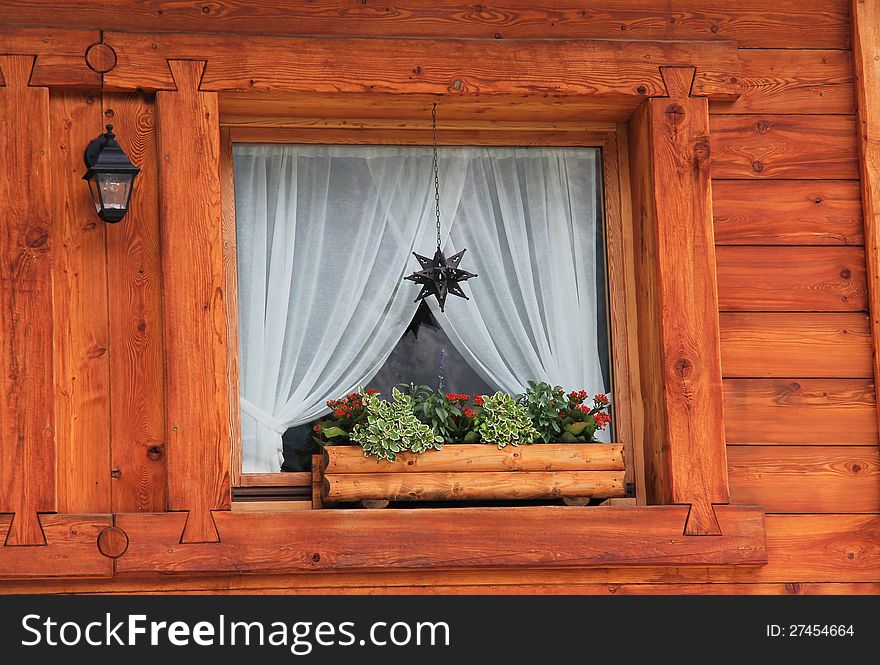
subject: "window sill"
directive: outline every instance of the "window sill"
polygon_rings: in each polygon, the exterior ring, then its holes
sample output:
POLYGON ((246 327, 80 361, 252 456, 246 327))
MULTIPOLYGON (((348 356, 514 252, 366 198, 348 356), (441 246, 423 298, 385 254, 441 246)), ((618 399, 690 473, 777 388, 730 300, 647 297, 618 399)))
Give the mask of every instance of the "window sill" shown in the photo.
POLYGON ((722 536, 685 536, 684 531, 688 506, 455 508, 322 511, 262 512, 213 512, 220 543, 180 544, 181 537, 187 517, 187 513, 117 514, 116 525, 126 532, 129 542, 127 552, 116 560, 118 573, 156 574, 245 572, 277 573, 325 570, 508 568, 574 568, 585 567, 713 565, 759 566, 767 562, 764 511, 757 506, 717 505, 716 510, 722 536))

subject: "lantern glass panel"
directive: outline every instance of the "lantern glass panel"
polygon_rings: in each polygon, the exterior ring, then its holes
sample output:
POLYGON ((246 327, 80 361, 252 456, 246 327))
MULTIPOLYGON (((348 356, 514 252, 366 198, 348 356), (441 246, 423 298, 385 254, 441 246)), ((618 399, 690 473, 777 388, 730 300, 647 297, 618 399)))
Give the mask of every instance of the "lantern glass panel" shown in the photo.
POLYGON ((132 183, 132 174, 106 173, 100 173, 95 176, 100 193, 100 198, 103 208, 109 210, 124 210, 128 204, 130 191, 132 183))

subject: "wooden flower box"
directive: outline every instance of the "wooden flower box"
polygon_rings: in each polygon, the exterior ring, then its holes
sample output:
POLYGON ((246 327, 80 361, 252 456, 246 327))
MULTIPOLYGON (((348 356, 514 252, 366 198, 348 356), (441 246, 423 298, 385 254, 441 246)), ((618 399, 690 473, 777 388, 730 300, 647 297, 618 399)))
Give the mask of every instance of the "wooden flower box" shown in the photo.
POLYGON ((369 507, 380 507, 390 501, 494 500, 516 500, 612 498, 625 496, 623 445, 617 444, 560 444, 537 444, 499 449, 495 446, 475 444, 456 444, 419 454, 403 453, 393 462, 364 456, 360 446, 325 446, 321 464, 322 482, 322 504, 327 505, 350 502, 360 502, 369 507))

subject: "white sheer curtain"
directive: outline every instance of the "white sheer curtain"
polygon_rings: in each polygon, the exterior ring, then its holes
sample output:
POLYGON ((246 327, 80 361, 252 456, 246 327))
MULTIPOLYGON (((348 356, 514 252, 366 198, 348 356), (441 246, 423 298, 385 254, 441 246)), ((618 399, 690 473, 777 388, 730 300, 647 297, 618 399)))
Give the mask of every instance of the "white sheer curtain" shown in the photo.
MULTIPOLYGON (((411 252, 434 246, 433 194, 430 188, 430 149, 269 145, 238 145, 234 147, 241 354, 243 472, 278 472, 282 461, 282 433, 290 427, 309 422, 327 411, 324 403, 365 383, 380 369, 415 313, 413 285, 401 279, 412 266, 411 252)), ((444 195, 441 203, 449 209, 457 208, 466 169, 454 155, 443 164, 444 195)))
POLYGON ((431 302, 433 313, 461 354, 488 383, 510 393, 523 393, 529 380, 544 381, 567 388, 601 390, 604 383, 598 341, 599 308, 597 283, 598 227, 601 221, 597 188, 598 150, 587 148, 499 148, 469 150, 464 190, 445 247, 448 255, 467 247, 465 267, 480 274, 466 283, 472 299, 447 306, 445 315, 431 302))

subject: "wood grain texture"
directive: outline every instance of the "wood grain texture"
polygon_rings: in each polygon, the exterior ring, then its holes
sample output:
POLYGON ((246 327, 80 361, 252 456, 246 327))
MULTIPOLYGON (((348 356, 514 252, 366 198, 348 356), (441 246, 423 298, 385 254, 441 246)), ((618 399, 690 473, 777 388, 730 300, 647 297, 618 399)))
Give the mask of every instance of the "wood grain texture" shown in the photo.
POLYGON ((205 63, 190 61, 169 62, 178 90, 157 94, 159 141, 160 224, 164 291, 164 335, 166 378, 166 439, 168 447, 168 497, 170 510, 189 511, 182 543, 212 542, 218 539, 211 511, 229 509, 231 497, 230 460, 231 453, 227 355, 227 332, 221 215, 219 120, 216 94, 197 91, 205 63))
POLYGON ((0 593, 13 594, 45 593, 64 594, 106 594, 136 593, 147 595, 164 593, 210 595, 242 594, 353 595, 489 595, 552 594, 569 595, 877 595, 880 591, 880 582, 767 582, 757 583, 749 582, 677 583, 673 582, 625 583, 579 580, 577 571, 523 571, 523 579, 516 579, 511 573, 479 571, 479 577, 469 574, 465 577, 453 570, 434 573, 399 573, 381 574, 309 573, 278 575, 226 575, 138 578, 8 581, 0 581, 0 593))
POLYGON ((152 34, 104 32, 104 42, 117 52, 117 66, 103 77, 105 88, 166 90, 174 88, 167 60, 206 60, 208 64, 198 85, 201 91, 238 90, 337 93, 391 92, 404 94, 501 95, 519 94, 588 96, 618 100, 663 94, 664 89, 658 66, 699 66, 694 92, 715 99, 733 99, 739 94, 737 49, 733 42, 629 42, 616 40, 547 41, 537 40, 524 45, 498 40, 327 39, 185 34, 152 34))
POLYGON ((32 56, 0 56, 0 66, 5 86, 0 88, 0 117, 4 118, 0 131, 0 203, 4 220, 0 227, 0 511, 16 514, 9 531, 1 530, 6 545, 38 545, 46 543, 37 513, 56 510, 53 381, 53 323, 51 249, 52 218, 51 145, 48 89, 28 86, 34 62, 32 56))
POLYGON ((623 469, 619 471, 554 471, 476 472, 468 471, 401 473, 342 473, 324 474, 323 504, 371 500, 406 501, 485 500, 521 500, 592 497, 605 498, 626 496, 623 469))
MULTIPOLYGON (((99 532, 111 525, 111 518, 107 515, 41 515, 40 520, 46 540, 45 547, 0 547, 0 578, 41 578, 110 577, 113 572, 112 561, 100 553, 97 546, 99 532)), ((9 527, 10 515, 0 515, 0 533, 5 533, 9 527)))
POLYGON ((575 507, 370 510, 327 510, 286 513, 242 513, 225 511, 214 513, 221 542, 183 545, 178 542, 185 516, 177 513, 117 515, 117 523, 131 539, 127 553, 116 561, 119 574, 245 571, 273 571, 369 569, 393 568, 398 569, 539 567, 563 568, 602 565, 650 565, 659 561, 671 565, 728 564, 759 565, 765 561, 763 512, 752 507, 718 506, 717 513, 723 536, 707 537, 682 535, 688 511, 686 506, 658 506, 650 507, 575 507), (493 539, 485 538, 487 528, 493 532, 493 539))
POLYGON ((110 513, 110 374, 107 278, 105 251, 105 223, 97 216, 88 187, 83 179, 83 148, 103 131, 100 97, 78 91, 58 91, 50 94, 51 150, 53 185, 52 191, 53 285, 56 449, 57 467, 57 509, 61 514, 110 513))
POLYGON ((623 445, 623 456, 629 462, 625 466, 625 481, 635 486, 636 501, 642 506, 646 503, 644 450, 641 444, 644 428, 644 418, 639 392, 639 376, 637 298, 634 263, 635 259, 629 165, 627 127, 621 123, 608 138, 602 148, 604 188, 606 255, 611 339, 616 340, 612 360, 612 401, 616 407, 612 437, 623 445))
POLYGON ((714 229, 716 245, 864 245, 864 234, 859 183, 855 181, 789 180, 742 181, 732 180, 713 180, 714 229))
POLYGON ((766 511, 785 513, 880 513, 880 453, 875 446, 728 446, 728 453, 731 500, 738 503, 750 503, 759 501, 766 511))
POLYGON ((111 466, 114 471, 112 485, 113 512, 150 512, 166 510, 167 459, 166 455, 162 280, 159 220, 155 101, 139 93, 104 93, 105 114, 112 118, 120 144, 134 164, 142 168, 134 183, 131 208, 122 223, 107 227, 107 265, 109 285, 110 325, 113 347, 110 355, 112 416, 111 420, 112 436, 111 466))
POLYGON ((874 383, 863 379, 779 379, 725 379, 724 386, 727 442, 747 444, 788 444, 831 445, 836 444, 877 445, 878 439, 874 383))
POLYGON ((707 100, 688 96, 694 71, 684 68, 662 69, 669 97, 648 100, 630 143, 642 141, 650 146, 647 155, 634 154, 630 168, 642 170, 634 179, 634 197, 647 196, 651 201, 649 208, 634 198, 642 228, 643 272, 653 273, 655 313, 659 331, 659 363, 649 389, 662 395, 661 414, 665 421, 665 436, 652 443, 656 447, 663 443, 662 458, 655 466, 667 466, 669 502, 692 504, 686 534, 718 534, 712 506, 728 502, 722 405, 719 331, 709 162, 709 124, 707 100), (653 236, 646 245, 645 236, 653 236))
POLYGON ((875 382, 880 380, 880 9, 876 1, 853 0, 852 5, 854 38, 853 42, 858 108, 858 138, 860 159, 861 191, 865 226, 867 270, 870 302, 871 325, 874 342, 874 370, 875 382))
POLYGON ((325 446, 321 466, 326 474, 460 472, 533 471, 620 471, 624 470, 623 447, 618 444, 573 444, 539 444, 498 449, 494 446, 466 444, 456 445, 444 445, 440 451, 428 451, 420 454, 400 453, 394 462, 366 456, 360 446, 325 446))
POLYGON ((52 0, 2 0, 0 7, 9 9, 4 19, 9 25, 49 25, 57 27, 98 28, 109 30, 270 34, 357 35, 380 37, 447 37, 497 39, 556 38, 679 39, 736 40, 742 47, 805 48, 848 48, 850 43, 849 0, 825 0, 808 4, 797 0, 780 0, 769 5, 761 0, 670 0, 659 5, 655 0, 614 0, 594 6, 581 0, 542 0, 525 4, 512 0, 479 5, 461 0, 439 3, 429 0, 397 0, 388 3, 375 0, 315 0, 305 3, 280 3, 263 0, 231 0, 210 4, 194 0, 163 2, 159 12, 153 4, 135 0, 117 0, 109 5, 86 0, 67 0, 62 4, 52 0))
POLYGON ((873 378, 872 341, 868 316, 864 313, 781 313, 725 312, 720 315, 721 327, 722 371, 726 378, 745 377, 792 377, 873 378))
MULTIPOLYGON (((660 310, 658 278, 654 258, 657 254, 657 243, 652 221, 655 217, 650 141, 649 112, 648 104, 641 104, 628 123, 627 138, 632 218, 633 250, 633 272, 639 289, 635 304, 639 329, 660 330, 660 310)), ((642 436, 637 442, 643 451, 645 484, 644 495, 646 504, 671 504, 670 468, 662 444, 667 438, 664 412, 660 336, 637 334, 636 339, 639 361, 639 402, 642 406, 643 421, 642 436)))
POLYGON ((845 50, 741 49, 739 53, 741 64, 739 79, 743 89, 740 98, 732 102, 718 102, 710 106, 710 114, 849 114, 855 113, 855 100, 853 86, 852 54, 845 50))
MULTIPOLYGON (((60 88, 99 88, 101 84, 101 76, 87 66, 85 54, 89 46, 101 41, 100 30, 68 30, 72 26, 63 24, 55 27, 66 29, 26 28, 0 27, 0 55, 18 55, 37 56, 30 78, 30 85, 34 86, 60 88)), ((5 26, 14 22, 13 16, 19 16, 20 5, 7 11, 0 11, 5 26)), ((29 25, 45 25, 51 19, 47 13, 45 19, 29 25)))
POLYGON ((740 247, 729 246, 716 248, 719 304, 722 311, 864 311, 868 308, 865 251, 859 247, 740 247))
POLYGON ((761 115, 727 116, 717 115, 712 117, 710 125, 713 144, 712 174, 714 178, 749 179, 859 179, 858 154, 855 119, 851 116, 783 115, 761 115))

